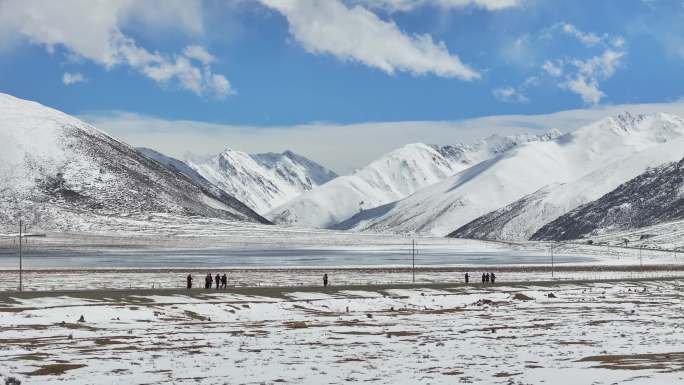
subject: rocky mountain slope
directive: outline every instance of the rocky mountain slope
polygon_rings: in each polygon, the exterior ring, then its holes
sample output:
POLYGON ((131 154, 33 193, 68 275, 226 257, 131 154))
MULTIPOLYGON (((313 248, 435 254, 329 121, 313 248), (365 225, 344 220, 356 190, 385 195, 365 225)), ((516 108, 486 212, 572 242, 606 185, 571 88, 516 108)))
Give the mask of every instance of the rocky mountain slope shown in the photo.
POLYGON ((13 228, 20 217, 44 229, 88 229, 90 220, 97 215, 98 221, 117 216, 144 216, 152 213, 182 216, 199 216, 241 221, 268 223, 265 219, 233 197, 205 183, 201 183, 142 155, 132 147, 77 119, 53 109, 4 94, 0 95, 0 226, 13 228))
POLYGON ((470 145, 441 146, 418 143, 406 145, 374 161, 367 166, 351 175, 340 177, 320 187, 302 195, 269 212, 265 215, 277 223, 294 224, 302 226, 323 228, 334 226, 355 214, 373 212, 376 207, 401 199, 425 187, 436 183, 483 160, 502 154, 524 143, 550 140, 560 135, 556 130, 543 135, 491 136, 477 143, 470 145))
POLYGON ((651 167, 656 167, 666 163, 679 160, 684 146, 684 138, 678 138, 671 141, 637 153, 629 157, 605 164, 598 169, 579 179, 568 183, 555 183, 544 187, 502 208, 484 215, 472 221, 453 232, 448 236, 462 238, 500 240, 527 240, 543 226, 581 205, 597 199, 613 190, 626 181, 637 176, 651 167))
MULTIPOLYGON (((441 182, 418 191, 409 197, 376 209, 373 216, 360 215, 347 221, 347 228, 397 232, 414 232, 436 235, 445 235, 487 213, 505 206, 552 183, 567 183, 576 181, 600 169, 607 164, 626 159, 646 150, 657 147, 684 136, 684 119, 668 114, 655 114, 643 116, 624 115, 609 117, 552 140, 527 143, 469 168, 441 182)), ((671 148, 667 151, 680 151, 671 148)))
MULTIPOLYGON (((633 179, 623 184, 616 189, 596 200, 581 206, 549 223, 532 235, 531 240, 566 240, 627 230, 631 230, 684 219, 684 158, 679 161, 667 164, 660 167, 650 169, 633 179)), ((683 147, 679 147, 680 153, 683 147)))
POLYGON ((188 157, 185 162, 199 174, 228 193, 233 195, 258 212, 262 214, 274 207, 280 205, 301 194, 325 183, 337 177, 334 172, 304 157, 287 150, 281 154, 275 153, 249 154, 231 149, 227 149, 219 155, 210 157, 188 157))

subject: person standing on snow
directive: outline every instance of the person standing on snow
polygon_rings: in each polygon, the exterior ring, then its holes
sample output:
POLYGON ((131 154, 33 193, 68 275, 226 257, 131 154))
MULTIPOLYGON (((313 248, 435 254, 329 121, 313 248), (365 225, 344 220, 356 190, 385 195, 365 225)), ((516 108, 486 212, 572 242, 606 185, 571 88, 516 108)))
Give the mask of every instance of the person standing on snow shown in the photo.
POLYGON ((469 275, 466 271, 465 276, 465 283, 468 284, 469 282, 469 275))
POLYGON ((186 277, 187 283, 187 289, 191 289, 192 287, 192 283, 193 279, 191 275, 192 274, 188 274, 187 279, 186 277))
POLYGON ((327 287, 328 285, 328 276, 326 272, 323 277, 323 281, 324 287, 327 287))

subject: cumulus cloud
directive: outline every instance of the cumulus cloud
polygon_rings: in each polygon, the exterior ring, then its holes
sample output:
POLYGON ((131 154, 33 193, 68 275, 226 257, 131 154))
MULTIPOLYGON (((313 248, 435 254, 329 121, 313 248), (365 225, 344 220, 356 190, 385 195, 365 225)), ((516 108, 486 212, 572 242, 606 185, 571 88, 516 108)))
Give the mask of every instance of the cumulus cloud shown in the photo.
POLYGON ((492 95, 498 100, 505 103, 527 103, 531 100, 526 96, 526 91, 530 88, 539 85, 539 78, 535 76, 529 77, 518 86, 514 87, 508 86, 497 88, 492 91, 492 95))
POLYGON ((573 36, 579 40, 579 41, 588 46, 593 46, 603 41, 607 36, 600 37, 594 33, 590 33, 584 32, 578 29, 574 25, 567 23, 561 23, 560 27, 565 33, 573 36))
POLYGON ((669 103, 603 106, 565 111, 542 115, 501 115, 454 121, 380 122, 349 124, 320 123, 291 126, 265 127, 225 125, 205 122, 172 120, 120 112, 114 112, 85 115, 80 118, 92 123, 97 127, 136 146, 150 147, 172 156, 182 158, 187 151, 203 155, 216 154, 223 150, 226 146, 250 152, 262 152, 292 150, 328 166, 341 173, 347 173, 394 149, 413 142, 441 144, 471 143, 492 134, 509 135, 525 132, 544 132, 554 127, 565 133, 607 116, 611 116, 628 111, 635 114, 642 113, 668 112, 684 116, 684 100, 669 103))
POLYGON ((568 23, 558 23, 542 31, 541 38, 551 39, 553 33, 560 31, 575 38, 589 49, 601 49, 603 53, 584 59, 568 57, 554 60, 547 60, 541 65, 541 69, 547 74, 558 79, 557 83, 558 87, 572 92, 580 96, 584 103, 590 105, 597 105, 606 95, 600 88, 600 82, 607 80, 615 74, 616 70, 622 63, 626 55, 626 41, 622 36, 605 34, 601 35, 583 31, 568 23))
POLYGON ((507 103, 524 103, 529 102, 528 98, 517 90, 509 86, 510 87, 505 87, 494 89, 492 92, 493 96, 498 100, 507 103))
POLYGON ((443 77, 458 78, 465 80, 479 79, 480 73, 461 62, 457 55, 450 53, 443 42, 435 42, 429 34, 406 35, 394 22, 382 20, 377 15, 360 5, 348 6, 338 0, 260 0, 261 3, 279 12, 287 18, 291 35, 307 51, 314 54, 330 54, 341 60, 358 62, 371 67, 377 68, 389 74, 399 71, 403 71, 419 75, 430 73, 443 77))
POLYGON ((196 34, 202 31, 201 3, 197 0, 136 1, 132 0, 103 1, 77 0, 50 1, 32 0, 5 0, 0 3, 0 31, 11 36, 20 36, 35 44, 44 45, 49 52, 54 52, 56 47, 64 47, 70 55, 91 61, 108 68, 120 65, 126 65, 158 82, 176 84, 181 88, 200 94, 223 96, 230 94, 232 89, 224 76, 213 72, 209 65, 213 58, 203 47, 189 45, 184 52, 166 54, 140 47, 135 40, 121 31, 124 27, 133 23, 144 23, 145 27, 174 28, 190 34, 196 34))
POLYGON ((547 73, 552 76, 557 77, 561 76, 563 73, 563 62, 559 60, 554 62, 548 60, 542 65, 542 69, 547 73))
POLYGON ((600 55, 584 60, 573 59, 568 63, 576 68, 576 73, 567 76, 565 81, 559 84, 563 87, 579 95, 585 103, 593 105, 598 104, 605 95, 599 88, 599 81, 612 77, 625 54, 624 52, 620 52, 608 49, 600 55))
POLYGON ((564 22, 560 22, 544 30, 541 35, 543 38, 551 39, 555 33, 560 32, 566 35, 573 37, 585 46, 590 47, 598 46, 619 48, 625 45, 625 39, 619 35, 610 35, 606 33, 598 36, 596 33, 583 31, 570 23, 564 22))
POLYGON ((349 3, 360 3, 370 7, 383 8, 392 11, 409 11, 422 6, 435 6, 447 9, 456 8, 462 8, 471 6, 481 8, 492 11, 518 6, 522 2, 519 0, 350 0, 349 3))
POLYGON ((65 72, 62 77, 62 81, 64 85, 70 85, 78 83, 82 83, 86 81, 86 78, 80 73, 73 73, 65 72))
POLYGON ((215 57, 207 51, 204 47, 196 45, 192 45, 185 48, 183 52, 186 57, 197 60, 201 62, 206 65, 207 65, 214 61, 215 57))

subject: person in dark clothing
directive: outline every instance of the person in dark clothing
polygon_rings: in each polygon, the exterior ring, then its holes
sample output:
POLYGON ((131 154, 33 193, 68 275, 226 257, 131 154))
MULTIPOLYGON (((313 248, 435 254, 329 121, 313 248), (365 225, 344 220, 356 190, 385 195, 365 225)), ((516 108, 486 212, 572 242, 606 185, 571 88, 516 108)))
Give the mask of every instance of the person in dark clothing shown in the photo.
POLYGON ((216 273, 215 278, 215 282, 216 290, 218 290, 220 289, 221 277, 219 273, 216 273))
POLYGON ((467 273, 465 273, 465 283, 468 284, 469 282, 469 274, 467 273))
POLYGON ((323 281, 324 287, 327 287, 328 285, 328 277, 326 272, 323 277, 323 281))
POLYGON ((482 284, 485 284, 486 277, 484 273, 482 275, 482 284))
POLYGON ((490 281, 490 274, 488 273, 486 273, 485 278, 485 282, 489 283, 490 281))
POLYGON ((224 289, 228 288, 227 287, 227 274, 226 276, 225 272, 221 278, 221 287, 224 289))
POLYGON ((491 276, 491 283, 494 284, 495 282, 496 277, 494 273, 492 271, 491 276))
POLYGON ((191 289, 192 287, 192 283, 193 279, 191 275, 192 274, 188 274, 187 279, 186 277, 187 283, 187 289, 191 289))
POLYGON ((212 284, 212 277, 210 273, 206 273, 208 274, 205 277, 205 289, 210 289, 212 284))

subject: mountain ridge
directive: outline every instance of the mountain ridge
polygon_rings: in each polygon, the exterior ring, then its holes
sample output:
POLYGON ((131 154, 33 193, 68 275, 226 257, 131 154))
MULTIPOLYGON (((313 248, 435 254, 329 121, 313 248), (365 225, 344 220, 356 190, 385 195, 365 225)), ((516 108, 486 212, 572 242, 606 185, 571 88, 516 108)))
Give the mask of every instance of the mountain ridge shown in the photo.
POLYGON ((288 150, 281 153, 272 153, 251 154, 227 148, 218 155, 201 157, 195 156, 187 156, 185 162, 200 175, 228 193, 235 196, 256 211, 262 213, 295 197, 303 192, 308 191, 337 177, 334 172, 309 159, 288 150))
POLYGON ((609 162, 625 158, 684 136, 684 120, 674 115, 662 113, 634 116, 627 113, 612 117, 608 117, 549 141, 533 142, 524 144, 454 175, 439 183, 422 189, 395 203, 392 209, 375 218, 365 218, 356 225, 348 221, 348 229, 410 233, 414 232, 438 236, 446 235, 473 220, 487 213, 501 208, 551 183, 567 183, 578 179, 594 171, 609 162))
POLYGON ((20 218, 30 219, 46 228, 67 229, 87 229, 93 216, 103 218, 135 214, 158 213, 185 216, 202 216, 231 220, 270 223, 229 195, 216 193, 145 157, 133 148, 98 129, 62 112, 31 101, 27 101, 5 94, 0 94, 0 143, 5 144, 0 154, 0 224, 10 225, 20 218))
POLYGON ((519 145, 532 141, 542 141, 559 136, 560 132, 553 130, 540 135, 523 134, 514 136, 492 135, 471 145, 430 145, 422 143, 413 143, 405 145, 371 162, 365 167, 350 175, 340 177, 312 191, 306 193, 267 213, 266 217, 277 223, 313 227, 333 227, 359 213, 403 198, 420 189, 438 182, 480 161, 505 152, 519 145))

